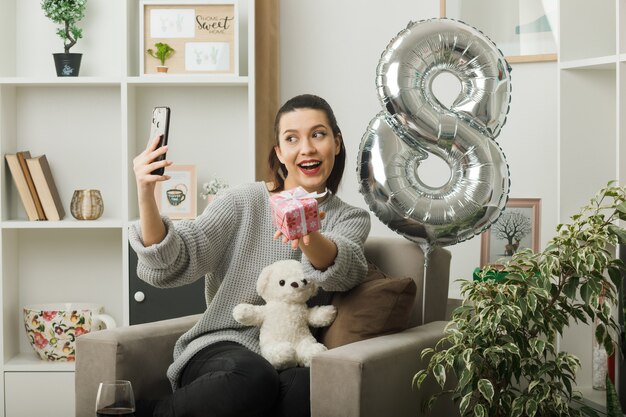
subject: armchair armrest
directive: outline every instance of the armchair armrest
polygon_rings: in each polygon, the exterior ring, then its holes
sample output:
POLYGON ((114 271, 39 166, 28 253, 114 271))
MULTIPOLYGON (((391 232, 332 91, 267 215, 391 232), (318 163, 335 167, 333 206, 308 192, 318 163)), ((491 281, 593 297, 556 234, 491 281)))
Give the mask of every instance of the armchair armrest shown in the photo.
MULTIPOLYGON (((420 411, 423 398, 440 390, 435 380, 427 377, 418 393, 412 388, 412 380, 415 373, 428 363, 419 359, 422 349, 434 346, 444 335, 443 330, 447 322, 439 321, 411 328, 399 333, 374 338, 349 344, 324 352, 313 357, 311 368, 311 403, 312 417, 376 417, 385 415, 398 417, 422 415, 420 411)), ((458 409, 450 399, 441 397, 435 404, 431 416, 458 416, 458 409)))
POLYGON ((177 339, 194 325, 201 315, 195 315, 179 318, 94 332, 77 337, 75 384, 76 416, 80 417, 93 415, 98 385, 100 381, 122 379, 131 381, 136 398, 153 399, 171 393, 171 386, 165 372, 173 359, 172 352, 177 339))

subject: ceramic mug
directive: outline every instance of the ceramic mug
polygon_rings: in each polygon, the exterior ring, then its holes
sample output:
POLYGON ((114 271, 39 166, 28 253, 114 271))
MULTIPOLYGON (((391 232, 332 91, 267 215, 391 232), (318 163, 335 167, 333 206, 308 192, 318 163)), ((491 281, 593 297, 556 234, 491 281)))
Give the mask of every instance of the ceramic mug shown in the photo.
POLYGON ((56 361, 75 361, 76 338, 84 334, 104 328, 116 328, 116 322, 111 316, 102 313, 104 307, 93 303, 51 303, 47 304, 30 305, 23 308, 25 330, 29 341, 35 351, 43 360, 56 361))

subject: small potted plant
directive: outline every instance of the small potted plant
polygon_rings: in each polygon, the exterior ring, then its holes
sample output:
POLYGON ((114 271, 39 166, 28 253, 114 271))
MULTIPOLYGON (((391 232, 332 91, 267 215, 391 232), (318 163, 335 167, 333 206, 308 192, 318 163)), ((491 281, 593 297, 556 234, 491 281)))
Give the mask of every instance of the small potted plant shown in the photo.
POLYGON ((210 203, 219 190, 223 189, 228 188, 228 184, 223 181, 215 178, 205 183, 202 186, 201 197, 207 201, 207 203, 210 203))
POLYGON ((175 51, 171 46, 166 43, 159 42, 155 44, 156 52, 151 48, 146 51, 150 56, 159 60, 161 64, 160 66, 157 66, 157 72, 162 73, 167 73, 168 68, 165 64, 165 62, 175 51))
POLYGON ((78 76, 82 55, 81 53, 70 53, 70 49, 76 44, 77 40, 82 38, 82 30, 76 26, 77 22, 83 19, 87 0, 42 0, 41 5, 46 17, 55 23, 61 25, 57 30, 57 35, 63 40, 64 46, 64 53, 54 53, 53 56, 55 61, 56 71, 58 76, 78 76))

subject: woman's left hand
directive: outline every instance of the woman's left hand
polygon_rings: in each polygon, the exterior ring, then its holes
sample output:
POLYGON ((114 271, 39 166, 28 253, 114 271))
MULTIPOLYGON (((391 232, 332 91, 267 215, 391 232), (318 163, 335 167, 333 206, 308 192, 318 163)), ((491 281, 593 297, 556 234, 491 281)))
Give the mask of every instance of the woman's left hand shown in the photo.
MULTIPOLYGON (((287 236, 283 235, 281 231, 277 230, 273 237, 274 241, 282 236, 282 242, 286 244, 290 243, 293 250, 297 249, 301 242, 306 246, 308 246, 310 242, 309 234, 303 236, 297 239, 289 240, 287 236)), ((324 212, 320 211, 319 216, 320 220, 323 220, 325 216, 324 212)))
POLYGON ((301 240, 304 245, 308 245, 310 240, 308 234, 301 237, 301 238, 290 240, 285 236, 284 236, 280 230, 277 230, 274 235, 273 239, 275 240, 281 237, 282 235, 282 242, 285 243, 290 243, 293 250, 297 249, 299 246, 301 240))

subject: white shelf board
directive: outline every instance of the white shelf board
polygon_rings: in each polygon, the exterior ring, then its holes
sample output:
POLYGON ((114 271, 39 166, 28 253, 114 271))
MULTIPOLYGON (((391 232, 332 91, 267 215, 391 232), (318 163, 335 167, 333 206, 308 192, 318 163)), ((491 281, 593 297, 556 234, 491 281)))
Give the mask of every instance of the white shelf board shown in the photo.
POLYGON ((47 87, 64 87, 75 86, 79 87, 86 86, 121 86, 121 77, 78 77, 0 77, 0 85, 24 86, 47 87))
POLYGON ((16 220, 7 220, 2 222, 1 228, 4 229, 89 229, 112 228, 122 228, 124 224, 123 220, 115 219, 101 219, 89 221, 85 220, 84 221, 74 220, 70 215, 70 218, 66 217, 66 219, 58 221, 38 221, 16 220))
POLYGON ((620 54, 619 58, 620 62, 626 62, 626 53, 622 54, 620 54))
POLYGON ((21 352, 16 356, 7 361, 4 366, 4 371, 7 372, 75 372, 75 362, 59 361, 44 361, 34 352, 21 352))
POLYGON ((159 74, 147 75, 135 77, 126 77, 127 83, 132 85, 152 87, 157 86, 198 86, 211 85, 228 87, 237 86, 247 86, 249 81, 247 76, 213 75, 189 75, 159 74))
POLYGON ((584 69, 599 70, 614 69, 618 59, 619 58, 615 55, 576 60, 564 61, 559 62, 559 69, 584 69))

